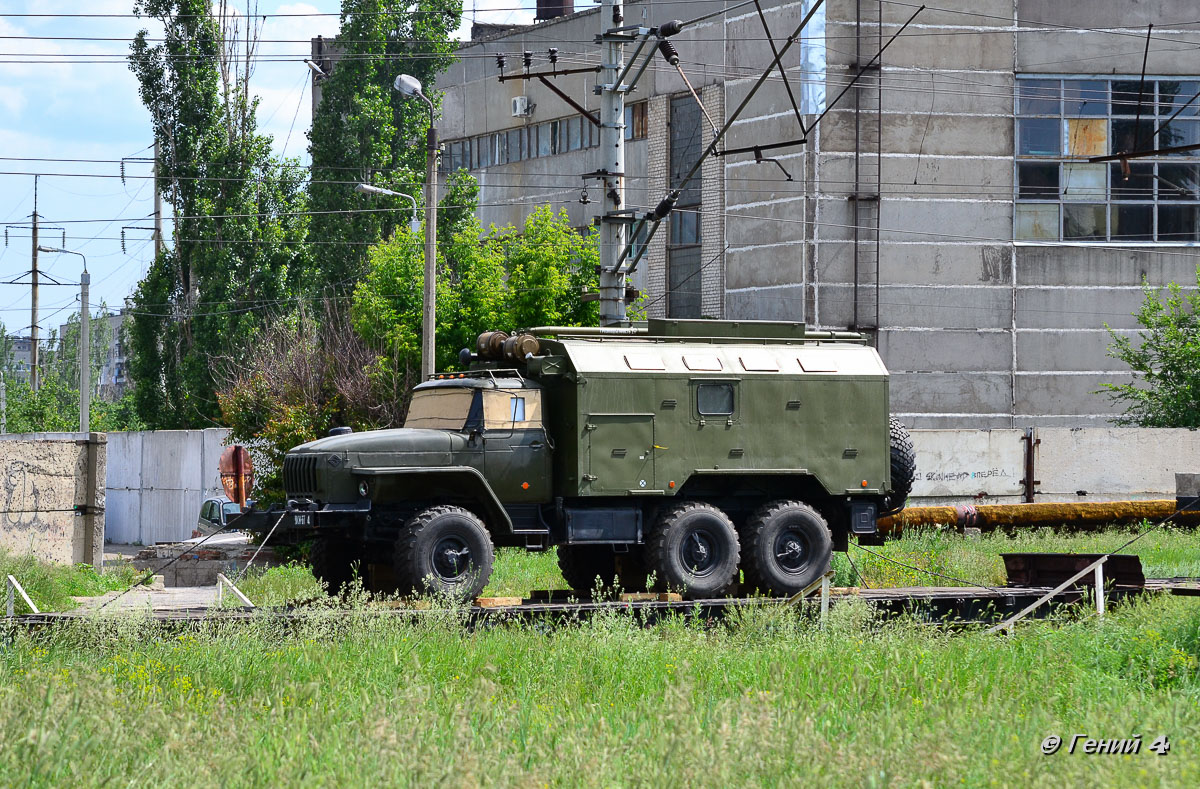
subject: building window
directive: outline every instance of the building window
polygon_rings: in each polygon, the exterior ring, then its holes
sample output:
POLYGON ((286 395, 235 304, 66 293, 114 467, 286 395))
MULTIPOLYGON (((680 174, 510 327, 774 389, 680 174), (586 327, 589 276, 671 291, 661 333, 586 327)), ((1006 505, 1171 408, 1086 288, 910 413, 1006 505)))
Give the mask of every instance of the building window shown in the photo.
MULTIPOLYGON (((667 251, 667 317, 701 318, 701 232, 699 212, 702 200, 701 178, 698 173, 683 188, 675 209, 670 215, 667 251)), ((702 153, 702 125, 699 107, 689 94, 672 99, 670 109, 670 188, 679 187, 702 153)))
POLYGON ((624 112, 624 138, 628 140, 643 139, 647 136, 647 101, 626 105, 624 112))
POLYGON ((1088 157, 1176 148, 1200 144, 1200 80, 1153 78, 1076 78, 1061 79, 1017 78, 1014 239, 1042 241, 1200 243, 1200 150, 1182 150, 1120 162, 1090 163, 1088 157))

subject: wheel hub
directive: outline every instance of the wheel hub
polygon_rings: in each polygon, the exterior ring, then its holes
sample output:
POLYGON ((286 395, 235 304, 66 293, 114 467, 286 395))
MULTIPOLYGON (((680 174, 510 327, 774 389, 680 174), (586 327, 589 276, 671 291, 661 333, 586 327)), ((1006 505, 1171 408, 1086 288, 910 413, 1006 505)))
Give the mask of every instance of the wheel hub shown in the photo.
POLYGON ((681 545, 681 557, 685 566, 693 573, 698 576, 708 574, 718 563, 720 558, 718 547, 712 537, 706 531, 696 530, 690 533, 681 545))
POLYGON ((456 536, 446 536, 435 545, 433 553, 433 567, 438 576, 446 580, 454 580, 464 574, 469 568, 471 561, 471 555, 469 547, 464 540, 456 536))
POLYGON ((807 540, 798 531, 788 530, 781 533, 776 539, 773 547, 776 560, 782 569, 790 573, 795 573, 801 571, 807 563, 810 553, 807 540))

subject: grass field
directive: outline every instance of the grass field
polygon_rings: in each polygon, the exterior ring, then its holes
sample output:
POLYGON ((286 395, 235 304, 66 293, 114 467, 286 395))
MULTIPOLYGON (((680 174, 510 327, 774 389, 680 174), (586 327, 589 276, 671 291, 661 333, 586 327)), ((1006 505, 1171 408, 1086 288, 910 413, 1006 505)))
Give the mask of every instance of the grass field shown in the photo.
MULTIPOLYGON (((644 628, 634 616, 615 614, 565 626, 503 625, 468 632, 454 609, 433 609, 420 622, 406 622, 357 600, 320 602, 309 621, 289 626, 269 619, 178 630, 139 620, 85 620, 70 628, 20 635, 0 659, 0 785, 129 785, 664 786, 821 785, 844 786, 1194 786, 1200 784, 1200 600, 1158 597, 1115 608, 1103 622, 1084 612, 1021 626, 1011 638, 949 631, 909 621, 881 621, 856 601, 834 607, 827 629, 780 609, 759 608, 713 624, 680 618, 644 628), (1041 754, 1041 742, 1049 735, 1142 739, 1141 754, 1041 754), (1169 736, 1172 750, 1162 757, 1147 750, 1158 735, 1169 736)), ((1105 550, 1125 542, 1127 533, 1082 536, 1034 535, 1017 541, 924 534, 889 543, 881 552, 908 563, 973 580, 998 583, 996 556, 1005 550, 1105 550)), ((1187 532, 1152 534, 1136 544, 1150 575, 1199 574, 1200 538, 1187 532)), ((551 557, 504 553, 498 562, 497 593, 559 584, 551 557)), ((313 597, 316 585, 305 569, 292 565, 245 581, 251 599, 313 597)), ((887 581, 894 565, 875 565, 851 554, 868 580, 887 581)), ((903 585, 929 580, 896 576, 903 585)))

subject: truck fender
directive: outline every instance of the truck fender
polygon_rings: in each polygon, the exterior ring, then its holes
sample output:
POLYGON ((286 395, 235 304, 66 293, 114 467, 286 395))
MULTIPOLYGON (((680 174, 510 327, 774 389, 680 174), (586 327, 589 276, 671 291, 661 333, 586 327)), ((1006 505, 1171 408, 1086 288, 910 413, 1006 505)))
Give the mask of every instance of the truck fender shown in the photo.
POLYGON ((489 527, 497 533, 513 533, 511 518, 483 475, 477 469, 467 466, 448 467, 387 467, 355 470, 353 474, 399 480, 406 478, 413 480, 420 491, 431 496, 444 495, 468 499, 478 504, 489 527))

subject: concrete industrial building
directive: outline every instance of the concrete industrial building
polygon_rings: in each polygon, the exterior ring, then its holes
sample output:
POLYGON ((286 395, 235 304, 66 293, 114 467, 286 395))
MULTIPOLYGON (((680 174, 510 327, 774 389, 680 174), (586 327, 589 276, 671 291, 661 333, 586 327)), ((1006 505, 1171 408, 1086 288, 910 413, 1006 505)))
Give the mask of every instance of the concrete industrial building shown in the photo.
MULTIPOLYGON (((869 330, 894 375, 892 409, 916 427, 992 427, 1102 424, 1114 411, 1100 384, 1129 380, 1120 363, 1107 356, 1108 326, 1131 333, 1143 282, 1194 284, 1200 238, 1200 150, 1131 161, 1129 166, 1087 163, 1087 156, 1200 142, 1200 69, 1200 28, 1194 6, 1181 0, 949 0, 924 10, 839 101, 834 99, 918 6, 912 2, 829 0, 783 63, 806 126, 829 103, 831 110, 803 144, 765 151, 761 163, 750 153, 713 158, 648 249, 636 277, 650 315, 801 320, 820 327, 869 330), (1145 83, 1139 78, 1151 23, 1145 83)), ((588 227, 599 213, 592 148, 599 140, 591 124, 538 80, 498 82, 497 54, 506 54, 505 74, 521 72, 524 51, 532 53, 533 71, 598 64, 599 11, 591 9, 466 42, 441 80, 443 169, 467 167, 481 182, 479 215, 485 224, 519 224, 537 203, 567 209, 575 226, 588 227)), ((625 4, 625 23, 649 25, 726 10, 672 38, 713 125, 721 126, 772 57, 754 4, 647 0, 625 4)), ((658 58, 630 97, 626 116, 628 204, 642 210, 654 206, 712 137, 710 125, 674 69, 658 58)), ((776 73, 737 119, 723 149, 799 140, 802 134, 785 84, 776 73)), ((762 0, 764 16, 779 47, 813 1, 762 0)), ((557 77, 552 83, 588 111, 598 107, 591 74, 557 77)))

